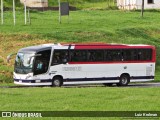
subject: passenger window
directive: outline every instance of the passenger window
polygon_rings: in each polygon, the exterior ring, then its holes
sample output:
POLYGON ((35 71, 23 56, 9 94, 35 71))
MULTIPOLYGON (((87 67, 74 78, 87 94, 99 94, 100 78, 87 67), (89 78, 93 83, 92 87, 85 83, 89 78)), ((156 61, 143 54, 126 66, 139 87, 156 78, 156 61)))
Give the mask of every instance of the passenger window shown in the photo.
POLYGON ((105 60, 108 61, 123 61, 122 53, 121 50, 105 50, 105 60))
POLYGON ((104 50, 88 50, 87 55, 88 62, 89 61, 97 61, 95 62, 100 61, 104 61, 104 50))
POLYGON ((152 50, 150 49, 141 49, 139 50, 138 51, 138 60, 151 60, 152 58, 152 50))
POLYGON ((139 61, 148 60, 152 60, 152 49, 123 49, 122 51, 122 55, 124 59, 124 61, 139 61))
POLYGON ((54 50, 54 52, 52 60, 52 65, 63 64, 61 63, 68 62, 68 57, 69 59, 68 55, 68 51, 64 50, 54 50))
POLYGON ((132 61, 137 60, 137 53, 135 49, 123 49, 122 52, 123 61, 132 61))
POLYGON ((72 50, 74 51, 70 51, 70 61, 75 62, 83 62, 87 61, 87 55, 86 50, 72 50))

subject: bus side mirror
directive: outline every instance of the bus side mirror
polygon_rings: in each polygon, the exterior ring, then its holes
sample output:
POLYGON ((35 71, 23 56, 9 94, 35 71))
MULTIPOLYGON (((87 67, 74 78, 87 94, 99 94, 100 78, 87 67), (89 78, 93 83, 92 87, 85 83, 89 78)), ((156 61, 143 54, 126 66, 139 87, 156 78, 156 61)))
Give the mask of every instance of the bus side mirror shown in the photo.
POLYGON ((18 53, 14 53, 7 56, 7 62, 8 64, 12 56, 17 54, 18 53))
POLYGON ((31 63, 31 59, 34 57, 37 57, 43 55, 41 54, 36 54, 36 55, 29 57, 27 61, 27 64, 30 64, 31 63))

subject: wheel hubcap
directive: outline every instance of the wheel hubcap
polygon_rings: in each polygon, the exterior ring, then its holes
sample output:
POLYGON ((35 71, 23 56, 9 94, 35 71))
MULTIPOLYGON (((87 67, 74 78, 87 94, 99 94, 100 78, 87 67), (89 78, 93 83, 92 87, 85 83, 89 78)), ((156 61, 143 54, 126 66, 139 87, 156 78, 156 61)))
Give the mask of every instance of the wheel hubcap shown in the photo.
POLYGON ((128 80, 126 80, 128 79, 124 77, 123 79, 122 77, 122 84, 126 84, 128 80))
POLYGON ((54 80, 54 84, 55 86, 59 86, 60 84, 59 80, 54 80))

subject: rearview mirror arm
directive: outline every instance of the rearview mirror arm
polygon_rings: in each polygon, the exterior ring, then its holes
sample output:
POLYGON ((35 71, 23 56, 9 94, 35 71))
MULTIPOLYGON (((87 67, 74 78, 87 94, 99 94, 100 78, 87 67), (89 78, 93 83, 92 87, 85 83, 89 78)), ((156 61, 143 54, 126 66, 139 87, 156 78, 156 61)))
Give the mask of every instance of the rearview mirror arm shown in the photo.
POLYGON ((8 64, 12 56, 16 55, 18 53, 13 53, 7 56, 7 62, 8 64))

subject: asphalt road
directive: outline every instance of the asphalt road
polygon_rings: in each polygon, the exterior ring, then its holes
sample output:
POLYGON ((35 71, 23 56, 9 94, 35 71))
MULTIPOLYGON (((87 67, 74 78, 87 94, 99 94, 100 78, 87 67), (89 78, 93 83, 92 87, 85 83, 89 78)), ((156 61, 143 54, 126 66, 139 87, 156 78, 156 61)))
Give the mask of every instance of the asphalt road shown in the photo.
MULTIPOLYGON (((156 82, 158 83, 131 83, 127 86, 125 86, 126 88, 131 87, 136 87, 140 88, 149 87, 160 87, 160 82, 156 82)), ((105 86, 101 84, 97 84, 95 85, 65 85, 61 87, 64 88, 78 88, 93 87, 105 87, 105 86)), ((51 87, 49 86, 0 86, 0 88, 25 88, 40 87, 51 87)), ((118 87, 115 85, 111 86, 114 87, 118 87)))
POLYGON ((156 82, 158 83, 132 83, 125 87, 160 87, 160 82, 156 82))

